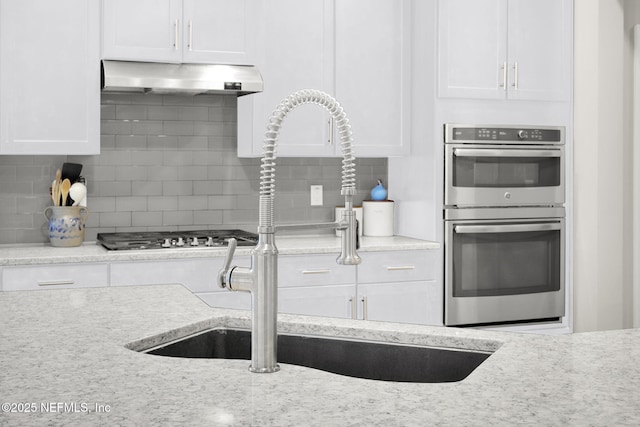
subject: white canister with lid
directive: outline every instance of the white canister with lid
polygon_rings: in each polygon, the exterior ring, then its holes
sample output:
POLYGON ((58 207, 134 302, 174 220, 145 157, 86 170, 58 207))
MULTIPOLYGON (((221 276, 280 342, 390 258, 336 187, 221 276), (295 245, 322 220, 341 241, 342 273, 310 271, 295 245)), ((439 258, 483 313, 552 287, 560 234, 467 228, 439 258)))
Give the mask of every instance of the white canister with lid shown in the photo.
POLYGON ((364 235, 367 236, 384 237, 393 236, 394 232, 394 200, 381 200, 379 201, 363 201, 364 219, 364 235))

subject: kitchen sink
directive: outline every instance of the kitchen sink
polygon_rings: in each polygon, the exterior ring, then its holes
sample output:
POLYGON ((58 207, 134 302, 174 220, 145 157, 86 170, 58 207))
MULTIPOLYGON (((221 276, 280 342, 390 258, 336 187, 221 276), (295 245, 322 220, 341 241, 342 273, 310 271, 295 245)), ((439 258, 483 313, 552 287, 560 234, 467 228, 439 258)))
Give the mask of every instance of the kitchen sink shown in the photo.
MULTIPOLYGON (((347 339, 282 334, 278 336, 278 362, 307 367, 352 377, 375 380, 401 382, 430 383, 453 382, 463 380, 485 360, 490 356, 491 352, 448 349, 347 339)), ((191 358, 242 359, 250 360, 251 352, 251 331, 236 329, 210 329, 182 339, 143 351, 148 354, 161 356, 191 358)))

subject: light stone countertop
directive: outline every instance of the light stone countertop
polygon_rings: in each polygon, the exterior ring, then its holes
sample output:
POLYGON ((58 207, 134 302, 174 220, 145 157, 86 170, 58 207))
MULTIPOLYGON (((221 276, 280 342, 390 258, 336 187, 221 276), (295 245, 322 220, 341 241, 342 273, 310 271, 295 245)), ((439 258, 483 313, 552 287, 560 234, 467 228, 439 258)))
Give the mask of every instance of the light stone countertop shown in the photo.
MULTIPOLYGON (((110 251, 95 242, 86 242, 77 247, 61 248, 53 247, 48 244, 34 244, 0 245, 0 265, 29 265, 86 262, 136 261, 147 260, 197 258, 216 256, 222 257, 226 255, 226 248, 193 248, 141 250, 110 251)), ((305 254, 340 253, 340 238, 330 235, 322 235, 289 235, 277 236, 276 242, 280 255, 305 254)), ((364 252, 373 251, 383 251, 439 249, 440 243, 400 236, 384 237, 365 237, 360 238, 360 251, 364 252)), ((235 255, 248 255, 253 247, 238 247, 235 255)))
POLYGON ((439 347, 498 349, 466 379, 456 383, 428 384, 398 383, 357 379, 281 363, 281 371, 273 374, 253 374, 247 371, 248 361, 240 360, 167 358, 138 353, 127 348, 149 346, 213 326, 246 327, 249 323, 248 312, 212 309, 179 285, 157 286, 9 292, 0 293, 0 394, 4 409, 21 408, 22 413, 0 412, 0 425, 22 426, 41 425, 168 425, 339 426, 343 425, 384 426, 466 425, 633 426, 640 425, 640 330, 626 330, 556 336, 548 336, 284 315, 279 316, 279 331, 434 345, 439 347), (25 405, 35 410, 25 414, 25 405))

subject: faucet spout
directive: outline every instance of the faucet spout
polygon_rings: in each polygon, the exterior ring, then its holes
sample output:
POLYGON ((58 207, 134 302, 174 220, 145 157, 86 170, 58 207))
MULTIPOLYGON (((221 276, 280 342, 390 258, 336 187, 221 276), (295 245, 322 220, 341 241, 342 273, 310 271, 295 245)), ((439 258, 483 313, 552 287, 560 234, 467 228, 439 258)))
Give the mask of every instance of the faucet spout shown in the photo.
POLYGON ((336 124, 343 154, 341 194, 345 197, 345 208, 340 222, 331 224, 326 227, 342 229, 341 253, 335 262, 345 265, 359 264, 361 260, 357 253, 357 223, 353 209, 353 198, 356 194, 355 175, 355 159, 352 149, 353 140, 349 122, 343 109, 335 99, 324 92, 309 89, 295 92, 287 97, 279 104, 269 120, 263 146, 260 183, 258 243, 251 253, 252 268, 229 267, 235 246, 230 248, 225 265, 218 275, 219 285, 234 290, 252 292, 252 346, 250 371, 260 373, 278 372, 277 355, 277 262, 278 252, 275 242, 274 207, 275 191, 275 154, 278 137, 283 120, 291 110, 302 104, 318 104, 329 112, 336 124))

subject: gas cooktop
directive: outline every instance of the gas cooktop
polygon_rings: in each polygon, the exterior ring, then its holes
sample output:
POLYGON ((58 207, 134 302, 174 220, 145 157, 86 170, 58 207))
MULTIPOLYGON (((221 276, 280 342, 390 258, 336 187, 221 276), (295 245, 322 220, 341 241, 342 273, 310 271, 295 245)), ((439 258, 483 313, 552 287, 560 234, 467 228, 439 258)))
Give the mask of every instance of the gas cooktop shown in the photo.
POLYGON ((166 232, 161 231, 155 232, 133 232, 99 233, 97 236, 98 243, 110 250, 133 250, 156 249, 189 248, 223 247, 228 246, 227 238, 236 238, 238 246, 255 246, 259 238, 257 234, 238 229, 178 231, 166 232))

